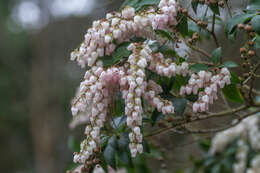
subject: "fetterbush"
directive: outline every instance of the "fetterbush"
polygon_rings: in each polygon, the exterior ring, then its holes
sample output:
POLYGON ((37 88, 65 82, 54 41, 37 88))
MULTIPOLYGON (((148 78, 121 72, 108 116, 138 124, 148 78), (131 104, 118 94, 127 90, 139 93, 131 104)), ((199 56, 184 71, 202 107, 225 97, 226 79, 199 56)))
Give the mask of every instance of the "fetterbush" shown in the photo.
MULTIPOLYGON (((259 65, 251 64, 252 59, 257 56, 254 49, 259 47, 257 31, 259 23, 255 17, 259 15, 255 10, 246 16, 236 17, 227 24, 226 33, 231 37, 236 35, 236 27, 240 24, 239 28, 245 28, 248 33, 250 41, 247 47, 241 51, 241 56, 247 63, 249 74, 246 78, 239 78, 227 68, 238 66, 233 62, 222 62, 222 51, 214 31, 216 16, 220 13, 219 8, 224 6, 223 1, 192 1, 192 6, 196 13, 198 4, 209 6, 213 13, 213 19, 210 30, 207 22, 192 17, 187 9, 181 7, 179 3, 174 0, 145 0, 137 1, 129 0, 124 3, 124 7, 117 12, 108 13, 105 19, 94 21, 92 27, 88 29, 85 38, 80 47, 71 53, 71 60, 75 60, 83 68, 87 68, 84 79, 80 84, 76 96, 73 100, 71 109, 73 117, 71 128, 81 124, 87 124, 85 130, 86 138, 82 141, 79 152, 74 154, 74 163, 81 163, 80 172, 91 172, 100 163, 106 171, 106 164, 116 168, 118 162, 115 155, 128 164, 131 160, 130 156, 135 157, 145 151, 147 143, 144 139, 144 123, 149 123, 153 125, 160 119, 167 119, 166 129, 177 128, 184 124, 231 113, 238 113, 249 108, 258 106, 253 99, 253 94, 257 94, 253 88, 254 80, 259 77, 256 73, 259 65), (196 32, 189 34, 189 20, 210 34, 216 43, 217 49, 210 54, 194 45, 201 36, 196 32), (223 92, 227 99, 244 104, 240 107, 213 114, 208 114, 210 107, 218 97, 218 92, 223 92), (178 52, 180 42, 181 43, 209 58, 209 61, 192 62, 192 57, 181 57, 178 52), (191 108, 185 111, 187 100, 191 103, 191 108), (247 86, 248 97, 247 99, 244 89, 241 95, 242 88, 247 86), (175 111, 184 117, 170 117, 176 115, 175 111), (192 109, 192 116, 184 114, 192 109), (252 81, 250 86, 245 85, 248 80, 252 81), (252 26, 248 23, 252 18, 252 26), (256 47, 252 46, 256 43, 256 47)), ((193 130, 185 128, 186 133, 193 130)))

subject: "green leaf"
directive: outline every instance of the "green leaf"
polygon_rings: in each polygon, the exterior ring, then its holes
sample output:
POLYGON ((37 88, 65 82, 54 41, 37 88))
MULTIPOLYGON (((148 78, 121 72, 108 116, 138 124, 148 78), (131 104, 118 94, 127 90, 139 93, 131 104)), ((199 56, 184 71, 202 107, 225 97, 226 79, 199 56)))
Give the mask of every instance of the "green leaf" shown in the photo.
POLYGON ((219 8, 217 4, 213 5, 211 5, 209 6, 213 13, 219 15, 220 15, 220 13, 219 8))
POLYGON ((242 81, 235 75, 236 74, 231 71, 230 72, 231 76, 231 83, 234 84, 240 84, 242 81))
POLYGON ((256 33, 260 34, 260 15, 257 15, 253 17, 251 21, 252 26, 255 32, 258 32, 256 33))
POLYGON ((258 35, 256 35, 255 40, 255 49, 259 49, 260 47, 260 36, 258 35))
POLYGON ((111 167, 116 168, 116 162, 115 157, 117 144, 116 137, 114 134, 112 137, 111 136, 106 147, 104 151, 104 156, 106 163, 110 165, 111 167))
POLYGON ((222 90, 226 98, 232 102, 240 103, 244 103, 242 102, 244 101, 242 96, 239 90, 235 84, 229 84, 231 85, 226 85, 222 90))
POLYGON ((219 67, 233 68, 238 67, 238 64, 232 61, 226 61, 219 67))
POLYGON ((107 146, 104 151, 104 157, 107 164, 114 168, 116 168, 116 164, 115 155, 116 151, 112 146, 108 145, 107 146))
POLYGON ((177 17, 177 21, 181 21, 176 25, 178 26, 176 26, 179 32, 184 36, 188 35, 188 20, 186 15, 182 14, 178 14, 177 17))
POLYGON ((139 10, 145 6, 158 5, 160 2, 160 0, 140 0, 142 1, 138 0, 140 1, 137 5, 136 10, 139 10))
POLYGON ((126 6, 130 6, 135 8, 135 7, 139 0, 125 0, 123 4, 121 5, 120 9, 124 8, 126 6))
POLYGON ((122 5, 120 8, 122 9, 122 8, 126 6, 130 6, 136 9, 137 11, 143 8, 144 6, 155 5, 159 4, 160 0, 126 0, 122 5))
POLYGON ((238 15, 232 18, 231 19, 227 24, 225 28, 226 32, 228 35, 233 33, 235 30, 238 24, 242 23, 246 23, 248 21, 254 16, 256 15, 254 14, 241 14, 239 15, 238 15))
POLYGON ((194 13, 197 13, 197 9, 199 2, 199 0, 192 0, 191 4, 192 6, 192 10, 193 8, 194 13))
POLYGON ((118 144, 118 149, 117 154, 119 158, 119 159, 123 164, 128 165, 128 166, 132 164, 132 162, 128 146, 129 144, 129 140, 128 133, 124 132, 125 133, 120 133, 120 137, 117 142, 118 144))
POLYGON ((120 137, 117 142, 119 149, 125 149, 123 150, 128 149, 129 141, 128 133, 124 132, 122 132, 121 134, 120 132, 120 137))
POLYGON ((110 124, 111 124, 111 127, 115 129, 119 129, 121 127, 126 123, 126 118, 128 118, 124 115, 121 116, 117 117, 116 117, 112 120, 110 124))
POLYGON ((250 0, 247 7, 247 10, 254 11, 259 11, 260 7, 260 1, 258 0, 250 0))
POLYGON ((130 43, 129 42, 125 42, 125 43, 120 44, 116 49, 112 56, 113 60, 113 62, 114 64, 118 62, 120 60, 125 57, 127 57, 131 54, 131 50, 130 52, 127 48, 128 47, 130 43))
POLYGON ((175 98, 173 101, 173 105, 175 109, 176 114, 180 116, 183 115, 184 112, 187 104, 187 100, 184 98, 175 98))
POLYGON ((164 115, 156 110, 158 109, 155 109, 152 114, 152 118, 151 116, 152 122, 152 126, 154 126, 163 116, 164 115))
POLYGON ((157 29, 155 31, 156 34, 162 36, 160 37, 164 37, 170 40, 171 41, 173 41, 174 40, 172 36, 172 34, 165 30, 157 29))
POLYGON ((222 55, 222 48, 220 47, 216 49, 212 52, 211 57, 211 61, 216 65, 219 63, 222 55))
POLYGON ((179 92, 181 87, 182 86, 187 84, 189 79, 188 75, 187 77, 179 76, 181 75, 176 75, 174 78, 174 80, 172 88, 179 92))
POLYGON ((99 59, 103 61, 104 68, 105 67, 109 67, 117 63, 124 58, 127 58, 131 53, 132 52, 127 49, 127 48, 130 43, 129 42, 125 42, 119 45, 118 46, 115 51, 112 55, 113 56, 109 56, 99 57, 99 59))
POLYGON ((190 70, 194 71, 195 72, 203 71, 204 70, 208 70, 208 66, 203 64, 195 63, 197 64, 194 64, 190 66, 190 70))

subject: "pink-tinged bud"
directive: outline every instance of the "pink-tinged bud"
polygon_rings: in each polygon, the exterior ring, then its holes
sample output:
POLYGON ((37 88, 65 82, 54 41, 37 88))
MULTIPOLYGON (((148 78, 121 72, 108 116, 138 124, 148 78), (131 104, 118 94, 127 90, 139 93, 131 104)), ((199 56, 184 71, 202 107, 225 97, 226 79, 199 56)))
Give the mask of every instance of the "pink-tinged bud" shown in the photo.
POLYGON ((188 86, 187 85, 185 89, 187 94, 190 95, 192 91, 192 88, 188 86))
POLYGON ((223 79, 224 82, 228 85, 231 83, 230 78, 230 76, 225 76, 223 79))
POLYGON ((229 70, 226 68, 222 68, 221 71, 222 74, 229 76, 230 74, 229 70))
POLYGON ((192 91, 194 95, 198 94, 198 86, 196 85, 194 85, 192 89, 192 91))
POLYGON ((143 146, 140 144, 137 145, 137 150, 139 153, 143 153, 143 146))
POLYGON ((224 88, 225 84, 225 81, 221 80, 223 81, 219 81, 218 83, 220 88, 224 88))
POLYGON ((74 107, 72 107, 71 110, 73 116, 77 115, 78 111, 78 109, 74 107))
POLYGON ((147 66, 147 62, 146 59, 143 58, 139 60, 137 64, 139 67, 144 68, 147 66))
POLYGON ((200 106, 196 101, 193 105, 193 112, 196 113, 197 113, 200 107, 200 106))
POLYGON ((107 35, 106 35, 104 40, 106 44, 110 43, 112 39, 111 36, 107 35))
POLYGON ((183 96, 185 95, 186 91, 185 87, 183 85, 180 89, 180 95, 183 96))
POLYGON ((202 79, 204 79, 206 75, 206 72, 204 71, 200 71, 198 74, 198 76, 202 79))
POLYGON ((203 97, 202 95, 202 101, 206 103, 209 103, 209 96, 208 95, 204 95, 203 97))
POLYGON ((200 103, 199 106, 200 106, 200 110, 201 112, 205 112, 206 110, 206 103, 200 103))
POLYGON ((199 88, 202 88, 204 84, 202 79, 197 79, 196 82, 199 88))

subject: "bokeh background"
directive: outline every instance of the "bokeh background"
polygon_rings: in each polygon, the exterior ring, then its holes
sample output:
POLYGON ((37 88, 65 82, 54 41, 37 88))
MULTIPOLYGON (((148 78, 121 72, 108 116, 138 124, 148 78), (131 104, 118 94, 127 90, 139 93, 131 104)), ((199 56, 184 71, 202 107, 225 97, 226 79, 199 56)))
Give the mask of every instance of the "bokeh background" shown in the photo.
MULTIPOLYGON (((71 141, 73 136, 80 140, 83 138, 82 129, 70 130, 69 123, 71 118, 70 107, 70 101, 85 72, 74 63, 69 60, 71 51, 78 46, 83 39, 84 33, 91 24, 93 20, 104 17, 107 12, 117 10, 124 0, 0 0, 0 155, 0 172, 17 173, 57 173, 64 172, 72 163, 72 152, 71 141)), ((170 159, 168 165, 185 165, 189 157, 189 151, 199 154, 199 152, 189 145, 195 142, 190 137, 172 134, 169 136, 165 136, 160 139, 156 139, 163 145, 166 153, 170 150, 173 154, 169 155, 170 159)), ((233 0, 232 5, 238 9, 246 6, 246 2, 242 0, 233 0)), ((224 35, 218 35, 222 43, 231 44, 224 40, 224 35)), ((230 49, 229 54, 234 56, 234 49, 239 47, 233 45, 233 49, 230 49)), ((207 45, 206 49, 212 49, 207 45)), ((228 45, 225 49, 229 49, 228 45)))

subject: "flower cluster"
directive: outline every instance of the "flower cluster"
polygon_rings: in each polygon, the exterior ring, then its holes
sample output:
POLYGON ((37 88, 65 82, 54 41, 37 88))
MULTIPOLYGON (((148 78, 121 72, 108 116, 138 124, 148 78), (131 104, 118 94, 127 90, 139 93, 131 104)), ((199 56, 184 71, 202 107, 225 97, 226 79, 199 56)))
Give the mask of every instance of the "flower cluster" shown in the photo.
POLYGON ((85 130, 85 134, 87 137, 81 144, 81 148, 80 153, 75 153, 74 158, 74 162, 85 163, 86 160, 90 158, 94 152, 98 149, 98 145, 100 141, 99 137, 100 131, 103 126, 106 119, 108 109, 107 108, 111 100, 110 95, 116 90, 115 86, 117 86, 119 82, 120 75, 124 75, 124 71, 118 68, 113 68, 105 70, 101 67, 101 63, 97 63, 97 66, 93 66, 91 69, 86 72, 85 76, 85 80, 80 85, 78 97, 73 101, 73 105, 71 109, 74 116, 78 115, 79 112, 82 117, 86 112, 85 117, 90 120, 90 124, 86 126, 85 130))
POLYGON ((171 101, 163 99, 160 95, 163 91, 160 85, 152 80, 147 81, 146 70, 159 74, 160 76, 173 77, 176 75, 183 76, 191 76, 188 85, 181 88, 181 95, 188 94, 199 94, 199 100, 193 104, 194 113, 208 110, 208 104, 213 102, 216 97, 218 87, 223 88, 225 85, 230 83, 230 73, 225 67, 217 74, 213 76, 211 72, 201 71, 197 74, 191 74, 188 62, 176 63, 171 59, 165 58, 161 52, 153 53, 147 42, 132 43, 128 46, 128 50, 132 52, 127 61, 123 61, 118 64, 108 68, 103 68, 103 62, 97 58, 112 54, 118 44, 129 41, 132 36, 152 39, 153 29, 163 29, 176 24, 176 4, 175 0, 161 0, 157 8, 149 7, 142 11, 137 12, 131 7, 126 7, 120 12, 107 13, 106 18, 94 22, 92 26, 86 33, 84 42, 80 46, 80 48, 71 53, 71 60, 76 60, 81 67, 89 66, 89 70, 85 73, 84 80, 80 85, 75 98, 72 102, 72 110, 73 120, 70 127, 74 127, 80 124, 87 124, 85 131, 86 138, 81 144, 80 152, 74 154, 74 162, 85 164, 85 163, 94 159, 96 153, 100 151, 100 135, 105 122, 110 116, 114 98, 120 91, 125 102, 125 114, 127 117, 126 123, 130 130, 129 135, 130 142, 129 146, 132 157, 143 152, 142 119, 143 111, 142 98, 155 109, 164 114, 174 114, 174 107, 171 101))
POLYGON ((219 133, 213 138, 211 147, 210 152, 213 155, 219 152, 223 152, 228 145, 229 144, 235 139, 239 139, 237 143, 238 145, 238 149, 236 153, 236 162, 233 166, 233 169, 235 173, 258 173, 260 170, 260 155, 258 154, 252 159, 248 169, 247 167, 249 147, 255 151, 256 153, 260 151, 260 137, 259 133, 260 133, 259 125, 260 119, 259 115, 255 115, 245 119, 239 124, 234 127, 219 133))
POLYGON ((115 51, 116 45, 129 40, 132 36, 136 36, 149 37, 150 33, 152 29, 161 28, 159 29, 165 28, 168 24, 175 25, 176 8, 176 4, 175 0, 162 0, 159 5, 159 9, 157 11, 152 8, 140 12, 136 14, 134 8, 130 7, 126 7, 120 12, 108 13, 105 19, 94 21, 92 27, 88 29, 87 33, 86 33, 84 42, 80 46, 80 48, 71 53, 71 59, 73 60, 77 59, 78 64, 84 68, 86 64, 89 66, 93 66, 95 63, 98 57, 101 57, 105 55, 110 55, 115 51))
POLYGON ((229 85, 231 76, 229 70, 226 68, 221 68, 220 73, 216 75, 212 75, 212 73, 211 72, 203 71, 198 72, 198 74, 192 74, 191 77, 188 82, 188 85, 181 87, 180 91, 180 95, 189 94, 187 95, 194 94, 194 95, 198 94, 199 96, 198 100, 193 104, 193 112, 204 112, 208 110, 209 106, 209 104, 213 104, 213 101, 218 98, 217 97, 218 86, 222 89, 225 85, 229 85), (200 91, 198 90, 204 87, 204 91, 200 91))
POLYGON ((165 59, 165 58, 162 53, 154 53, 153 56, 152 61, 149 67, 150 70, 155 72, 159 74, 160 75, 170 77, 177 75, 180 75, 185 76, 188 74, 189 70, 188 70, 189 68, 188 63, 184 62, 180 65, 175 64, 177 63, 172 62, 172 60, 168 58, 169 59, 165 59))
POLYGON ((161 86, 157 85, 154 81, 150 80, 149 80, 147 88, 145 93, 144 94, 144 98, 151 106, 155 107, 158 111, 163 113, 164 114, 173 114, 174 112, 174 108, 171 101, 166 100, 162 99, 159 95, 162 91, 162 90, 161 86))

